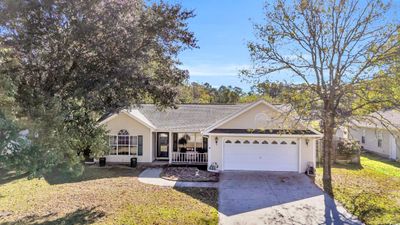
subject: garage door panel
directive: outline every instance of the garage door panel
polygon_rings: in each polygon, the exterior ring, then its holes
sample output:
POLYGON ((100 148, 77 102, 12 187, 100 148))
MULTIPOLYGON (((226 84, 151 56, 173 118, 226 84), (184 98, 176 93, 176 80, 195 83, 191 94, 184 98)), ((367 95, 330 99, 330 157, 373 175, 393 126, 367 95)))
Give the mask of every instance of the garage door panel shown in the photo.
MULTIPOLYGON (((291 144, 291 142, 296 140, 286 139, 256 139, 260 143, 265 140, 270 144, 243 144, 243 141, 248 139, 243 139, 240 144, 233 141, 229 144, 224 144, 224 170, 254 170, 277 171, 297 171, 298 167, 298 148, 297 144, 291 144), (278 144, 271 144, 275 140, 278 144), (279 144, 284 141, 288 144, 279 144)), ((254 140, 248 140, 252 143, 254 140)))

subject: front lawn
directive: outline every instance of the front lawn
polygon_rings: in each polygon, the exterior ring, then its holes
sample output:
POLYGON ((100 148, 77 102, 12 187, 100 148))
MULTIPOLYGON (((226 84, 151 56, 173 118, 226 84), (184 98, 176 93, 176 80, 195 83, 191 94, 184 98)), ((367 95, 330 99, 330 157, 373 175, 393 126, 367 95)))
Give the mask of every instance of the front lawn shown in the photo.
POLYGON ((0 225, 29 224, 135 224, 218 224, 217 203, 217 189, 187 188, 183 189, 159 187, 140 183, 137 179, 140 170, 128 168, 97 168, 87 167, 83 176, 76 179, 71 179, 58 175, 51 176, 44 179, 35 179, 29 180, 21 176, 15 176, 11 173, 0 169, 0 225))
MULTIPOLYGON (((353 165, 334 165, 332 170, 334 194, 336 199, 340 202, 352 213, 367 224, 400 224, 400 163, 395 162, 370 154, 363 154, 361 157, 361 167, 353 165)), ((317 174, 316 181, 318 185, 322 186, 322 168, 317 168, 317 174)))

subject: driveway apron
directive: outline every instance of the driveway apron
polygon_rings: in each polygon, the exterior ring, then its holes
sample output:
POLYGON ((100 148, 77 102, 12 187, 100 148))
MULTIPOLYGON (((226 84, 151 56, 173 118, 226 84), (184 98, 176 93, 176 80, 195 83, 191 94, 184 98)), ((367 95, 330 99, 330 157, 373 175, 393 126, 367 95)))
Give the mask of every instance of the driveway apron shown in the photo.
POLYGON ((219 192, 219 212, 220 224, 244 224, 248 225, 257 224, 305 224, 309 225, 314 224, 363 224, 344 209, 340 204, 336 202, 322 191, 305 175, 294 172, 245 172, 223 172, 220 177, 219 192))

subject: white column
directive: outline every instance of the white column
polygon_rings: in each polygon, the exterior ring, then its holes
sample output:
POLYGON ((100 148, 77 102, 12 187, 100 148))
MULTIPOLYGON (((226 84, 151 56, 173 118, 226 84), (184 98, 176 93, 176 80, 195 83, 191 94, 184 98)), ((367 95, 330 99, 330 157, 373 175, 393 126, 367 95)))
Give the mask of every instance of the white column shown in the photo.
POLYGON ((208 147, 207 152, 207 170, 209 169, 211 160, 212 158, 211 154, 212 146, 212 142, 213 136, 209 136, 207 140, 208 144, 207 142, 208 147))
POLYGON ((312 139, 312 144, 313 144, 312 148, 313 160, 313 165, 316 170, 316 149, 317 139, 312 139))
POLYGON ((301 173, 303 172, 301 170, 302 166, 301 159, 302 143, 302 138, 299 138, 298 141, 298 172, 301 173))
MULTIPOLYGON (((150 130, 149 133, 149 151, 148 151, 150 155, 149 158, 150 162, 153 162, 154 151, 152 150, 154 150, 153 147, 153 139, 152 130, 150 130)), ((144 146, 143 147, 143 154, 145 153, 144 146)), ((144 140, 144 137, 143 138, 144 140)))
POLYGON ((172 132, 169 132, 169 145, 168 152, 169 150, 168 155, 170 165, 172 162, 172 155, 173 141, 173 137, 172 132))

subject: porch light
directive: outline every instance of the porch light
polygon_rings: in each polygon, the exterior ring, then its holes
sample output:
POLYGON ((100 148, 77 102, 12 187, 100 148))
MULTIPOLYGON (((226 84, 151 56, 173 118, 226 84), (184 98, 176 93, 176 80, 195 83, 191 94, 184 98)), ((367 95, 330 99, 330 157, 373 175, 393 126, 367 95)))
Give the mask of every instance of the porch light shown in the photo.
POLYGON ((215 144, 218 144, 218 137, 215 137, 215 144))
POLYGON ((307 146, 308 146, 309 142, 309 141, 308 137, 305 141, 307 146))

